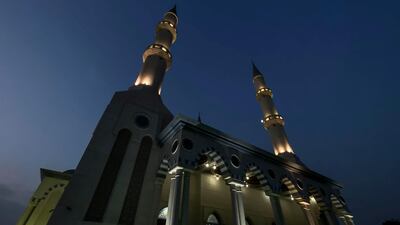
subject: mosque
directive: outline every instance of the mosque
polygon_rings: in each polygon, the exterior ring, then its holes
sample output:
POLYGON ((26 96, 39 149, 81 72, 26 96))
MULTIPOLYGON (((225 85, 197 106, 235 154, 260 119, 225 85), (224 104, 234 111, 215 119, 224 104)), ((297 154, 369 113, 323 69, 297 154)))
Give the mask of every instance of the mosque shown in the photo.
POLYGON ((341 194, 342 187, 335 181, 308 168, 295 153, 290 145, 284 127, 285 123, 274 104, 272 91, 265 81, 263 75, 254 64, 252 74, 249 78, 254 84, 255 96, 261 107, 263 118, 261 122, 271 137, 274 154, 237 139, 205 124, 199 119, 193 119, 178 115, 172 115, 162 101, 161 89, 165 73, 171 67, 172 55, 170 50, 177 37, 178 16, 175 7, 166 13, 156 28, 155 42, 146 48, 143 55, 143 66, 136 80, 128 90, 116 92, 106 108, 76 169, 62 172, 45 169, 40 169, 41 181, 16 225, 200 225, 354 225, 353 218, 347 204, 341 194))

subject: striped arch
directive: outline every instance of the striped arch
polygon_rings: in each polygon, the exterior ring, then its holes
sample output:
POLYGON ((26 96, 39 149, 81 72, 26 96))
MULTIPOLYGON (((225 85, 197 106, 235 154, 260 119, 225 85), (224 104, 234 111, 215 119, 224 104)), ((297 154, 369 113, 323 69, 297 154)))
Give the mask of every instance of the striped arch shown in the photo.
POLYGON ((227 165, 223 159, 216 150, 212 147, 206 148, 201 151, 202 153, 198 155, 196 160, 196 164, 202 163, 201 160, 202 157, 207 157, 208 163, 211 163, 216 166, 216 171, 218 171, 218 174, 225 179, 227 179, 232 176, 230 171, 227 165))
POLYGON ((156 176, 159 178, 165 179, 167 175, 169 170, 169 166, 168 161, 167 159, 163 159, 160 164, 159 168, 158 168, 156 176))
POLYGON ((210 160, 214 162, 216 166, 220 173, 220 174, 223 178, 230 177, 231 175, 229 170, 226 164, 220 155, 216 154, 218 153, 214 151, 209 151, 205 153, 207 154, 210 159, 210 160))
POLYGON ((250 164, 247 166, 246 177, 245 179, 247 179, 247 177, 254 177, 258 180, 259 184, 261 187, 265 192, 271 192, 272 190, 266 177, 259 167, 253 163, 254 164, 250 164))
POLYGON ((304 207, 305 206, 309 205, 309 202, 307 198, 307 200, 302 197, 299 191, 295 185, 289 178, 285 177, 281 180, 282 182, 282 184, 286 186, 288 190, 288 194, 292 196, 295 201, 299 204, 304 207))
POLYGON ((329 209, 324 199, 324 197, 320 191, 314 186, 310 185, 308 188, 308 194, 311 196, 313 196, 317 203, 321 211, 329 209))
POLYGON ((346 204, 342 201, 339 200, 340 196, 339 197, 331 193, 330 198, 332 204, 332 208, 334 208, 337 212, 337 214, 345 216, 352 216, 347 208, 346 204))

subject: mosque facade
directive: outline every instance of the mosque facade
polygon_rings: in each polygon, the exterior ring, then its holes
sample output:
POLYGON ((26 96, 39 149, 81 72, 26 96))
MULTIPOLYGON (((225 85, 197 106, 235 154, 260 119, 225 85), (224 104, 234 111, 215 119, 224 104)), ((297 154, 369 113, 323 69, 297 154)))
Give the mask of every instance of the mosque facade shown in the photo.
POLYGON ((16 225, 200 225, 354 225, 353 217, 341 193, 342 186, 335 181, 308 168, 295 153, 289 142, 284 126, 284 120, 273 103, 273 93, 258 68, 253 64, 252 76, 249 75, 249 82, 253 81, 256 98, 260 105, 263 117, 262 124, 270 136, 274 154, 237 139, 203 123, 200 119, 193 119, 180 115, 173 115, 162 102, 161 91, 164 76, 172 64, 171 46, 176 41, 177 35, 178 16, 175 7, 166 13, 156 28, 155 42, 146 48, 143 55, 143 66, 136 80, 128 90, 116 92, 104 112, 76 169, 60 172, 41 168, 42 180, 16 225))

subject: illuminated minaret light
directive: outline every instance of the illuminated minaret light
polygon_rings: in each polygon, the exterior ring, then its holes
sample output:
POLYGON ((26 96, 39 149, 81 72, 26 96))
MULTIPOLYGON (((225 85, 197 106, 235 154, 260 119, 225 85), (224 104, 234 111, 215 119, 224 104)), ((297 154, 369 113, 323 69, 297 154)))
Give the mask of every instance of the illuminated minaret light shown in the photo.
POLYGON ((273 97, 272 90, 267 86, 263 76, 253 62, 253 83, 255 88, 256 94, 256 98, 260 105, 263 114, 263 118, 261 121, 265 129, 268 130, 269 135, 270 135, 275 154, 287 158, 296 158, 293 150, 289 143, 284 127, 284 119, 278 112, 273 101, 273 97))
POLYGON ((171 66, 172 62, 172 55, 170 51, 171 45, 175 42, 177 35, 176 27, 178 23, 178 19, 176 11, 176 6, 175 6, 165 14, 162 21, 158 25, 156 29, 155 42, 147 47, 143 54, 143 63, 141 71, 138 76, 134 84, 133 88, 136 87, 145 86, 149 87, 154 91, 160 95, 161 87, 165 73, 171 66))

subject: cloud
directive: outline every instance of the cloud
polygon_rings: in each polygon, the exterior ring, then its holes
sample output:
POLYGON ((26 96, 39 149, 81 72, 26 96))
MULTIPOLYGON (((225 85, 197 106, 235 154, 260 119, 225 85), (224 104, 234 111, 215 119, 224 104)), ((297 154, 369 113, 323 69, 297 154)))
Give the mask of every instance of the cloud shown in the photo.
POLYGON ((18 193, 10 187, 4 184, 0 184, 0 211, 2 215, 1 214, 0 220, 0 224, 5 225, 15 225, 19 217, 22 213, 25 207, 25 206, 17 201, 16 200, 18 196, 18 193))
POLYGON ((14 195, 15 194, 13 190, 5 185, 6 184, 0 184, 0 198, 8 197, 8 198, 14 195))
POLYGON ((2 214, 0 218, 0 224, 7 225, 15 225, 19 217, 22 213, 25 207, 21 204, 8 200, 4 199, 0 199, 0 212, 3 212, 0 214, 2 214))

